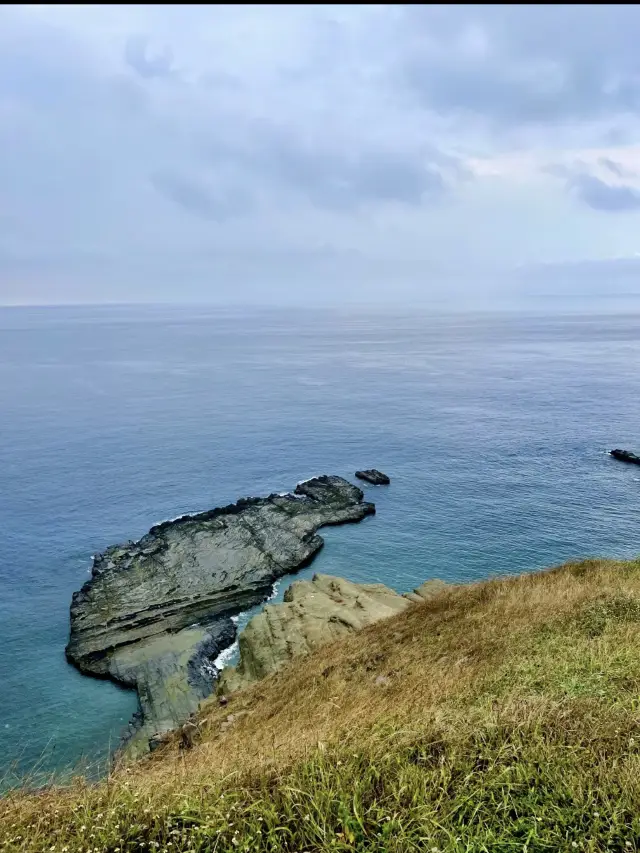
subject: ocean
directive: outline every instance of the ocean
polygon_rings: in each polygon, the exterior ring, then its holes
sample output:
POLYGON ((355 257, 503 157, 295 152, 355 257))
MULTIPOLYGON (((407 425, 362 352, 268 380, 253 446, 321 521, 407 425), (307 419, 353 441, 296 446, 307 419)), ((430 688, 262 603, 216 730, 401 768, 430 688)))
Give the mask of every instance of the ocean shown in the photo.
POLYGON ((14 773, 59 771, 81 761, 103 761, 137 706, 134 693, 81 675, 65 662, 70 598, 88 577, 91 555, 111 544, 138 537, 162 519, 231 502, 242 496, 290 490, 297 481, 323 472, 351 477, 359 467, 376 467, 391 475, 389 487, 364 487, 378 513, 359 524, 324 530, 325 548, 300 577, 320 571, 408 590, 430 577, 463 582, 552 565, 568 559, 599 555, 627 557, 640 553, 640 468, 615 462, 605 452, 615 446, 640 451, 640 314, 630 313, 508 311, 469 313, 428 310, 228 309, 209 307, 0 308, 0 783, 9 784, 14 773))

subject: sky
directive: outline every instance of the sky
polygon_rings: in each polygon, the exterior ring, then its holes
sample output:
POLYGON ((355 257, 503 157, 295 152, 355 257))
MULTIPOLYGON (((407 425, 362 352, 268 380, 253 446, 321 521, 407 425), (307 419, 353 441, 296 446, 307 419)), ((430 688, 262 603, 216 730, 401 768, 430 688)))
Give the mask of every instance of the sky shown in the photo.
POLYGON ((640 288, 640 7, 634 5, 420 6, 35 5, 0 7, 0 304, 186 301, 256 303, 422 299, 443 293, 489 294, 496 285, 554 291, 576 286, 640 288))

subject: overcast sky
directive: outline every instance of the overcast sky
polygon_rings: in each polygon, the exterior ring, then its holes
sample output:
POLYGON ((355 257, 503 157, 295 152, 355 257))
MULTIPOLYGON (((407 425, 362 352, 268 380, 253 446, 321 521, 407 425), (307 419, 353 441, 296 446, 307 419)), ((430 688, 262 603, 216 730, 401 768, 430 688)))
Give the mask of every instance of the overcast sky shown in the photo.
POLYGON ((474 292, 515 269, 541 263, 544 269, 606 270, 612 264, 635 270, 640 244, 640 6, 44 6, 3 6, 0 11, 0 303, 163 301, 271 302, 420 297, 454 286, 474 292))

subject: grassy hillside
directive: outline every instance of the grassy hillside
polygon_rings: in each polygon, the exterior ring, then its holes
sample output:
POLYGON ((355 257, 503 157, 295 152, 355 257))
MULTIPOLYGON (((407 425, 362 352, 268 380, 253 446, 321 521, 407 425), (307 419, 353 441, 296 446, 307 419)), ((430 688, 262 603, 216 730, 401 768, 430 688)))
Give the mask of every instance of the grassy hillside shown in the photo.
POLYGON ((540 573, 452 588, 431 601, 337 643, 232 698, 226 708, 213 701, 203 710, 199 739, 191 750, 179 750, 177 741, 135 765, 117 768, 109 779, 93 787, 78 780, 73 786, 30 794, 20 790, 0 801, 0 850, 74 851, 253 851, 299 853, 315 851, 599 851, 640 851, 640 563, 592 560, 540 573))

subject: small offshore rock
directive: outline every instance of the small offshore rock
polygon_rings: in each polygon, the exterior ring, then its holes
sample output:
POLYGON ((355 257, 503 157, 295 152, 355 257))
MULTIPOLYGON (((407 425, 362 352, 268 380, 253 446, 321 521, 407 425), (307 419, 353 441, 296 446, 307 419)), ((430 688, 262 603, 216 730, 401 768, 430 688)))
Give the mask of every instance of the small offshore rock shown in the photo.
POLYGON ((355 471, 355 476, 360 479, 375 485, 386 485, 390 483, 390 478, 382 472, 376 469, 367 469, 363 470, 355 471))
POLYGON ((615 449, 610 451, 610 455, 616 459, 638 465, 640 465, 640 456, 637 455, 629 451, 620 449, 615 449))

